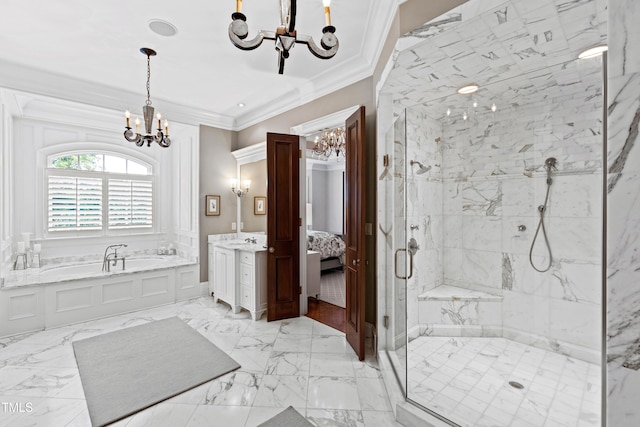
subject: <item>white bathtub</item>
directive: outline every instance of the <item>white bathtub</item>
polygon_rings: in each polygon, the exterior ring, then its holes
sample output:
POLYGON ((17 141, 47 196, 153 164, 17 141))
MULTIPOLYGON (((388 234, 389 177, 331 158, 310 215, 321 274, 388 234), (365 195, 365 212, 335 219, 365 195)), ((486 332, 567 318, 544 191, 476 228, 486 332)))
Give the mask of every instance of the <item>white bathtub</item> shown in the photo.
POLYGON ((117 265, 111 267, 109 272, 103 271, 103 263, 98 261, 87 263, 56 265, 49 266, 41 268, 40 271, 34 270, 34 274, 38 274, 40 278, 40 283, 44 283, 51 279, 51 281, 70 280, 78 278, 97 277, 112 274, 123 274, 144 271, 154 270, 164 268, 169 268, 184 264, 185 260, 179 257, 156 256, 154 257, 147 257, 125 258, 125 270, 122 269, 122 261, 118 261, 117 265))
POLYGON ((109 272, 102 272, 102 260, 72 264, 49 265, 42 268, 13 271, 5 277, 3 286, 0 290, 0 337, 58 326, 76 323, 117 314, 135 311, 197 297, 206 294, 206 288, 199 284, 199 264, 195 261, 175 256, 144 256, 126 259, 124 272, 120 263, 109 272))

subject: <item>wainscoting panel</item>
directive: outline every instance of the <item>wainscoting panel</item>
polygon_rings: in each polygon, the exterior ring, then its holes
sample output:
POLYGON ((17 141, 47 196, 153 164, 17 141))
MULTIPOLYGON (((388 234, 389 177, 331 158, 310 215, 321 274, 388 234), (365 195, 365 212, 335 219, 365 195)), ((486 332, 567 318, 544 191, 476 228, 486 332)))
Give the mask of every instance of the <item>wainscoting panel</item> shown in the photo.
POLYGON ((102 288, 102 303, 105 304, 120 302, 134 299, 134 280, 128 280, 114 283, 106 283, 102 288))

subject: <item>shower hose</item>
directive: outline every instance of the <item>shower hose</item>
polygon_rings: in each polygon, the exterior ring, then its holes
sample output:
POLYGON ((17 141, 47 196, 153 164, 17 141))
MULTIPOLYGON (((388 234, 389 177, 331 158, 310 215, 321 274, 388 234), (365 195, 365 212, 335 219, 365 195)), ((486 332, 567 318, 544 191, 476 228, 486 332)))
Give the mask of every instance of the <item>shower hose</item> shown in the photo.
POLYGON ((544 215, 547 207, 552 180, 551 175, 551 167, 549 167, 547 173, 547 181, 546 179, 547 186, 544 204, 539 206, 538 209, 540 217, 539 221, 531 246, 529 254, 529 260, 532 267, 539 272, 546 272, 552 267, 552 256, 551 247, 548 238, 547 232, 544 223, 544 215), (537 268, 533 261, 533 252, 535 244, 539 234, 540 230, 542 230, 542 234, 546 245, 549 257, 547 267, 542 269, 537 268))

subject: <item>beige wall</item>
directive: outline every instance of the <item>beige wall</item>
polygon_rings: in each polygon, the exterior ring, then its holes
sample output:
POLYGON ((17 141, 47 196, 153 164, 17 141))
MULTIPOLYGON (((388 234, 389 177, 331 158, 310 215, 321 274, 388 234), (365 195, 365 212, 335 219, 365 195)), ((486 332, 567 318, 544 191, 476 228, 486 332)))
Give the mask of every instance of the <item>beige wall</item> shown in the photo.
MULTIPOLYGON (((288 133, 292 127, 336 112, 359 104, 366 108, 367 182, 366 223, 377 224, 376 215, 376 161, 377 157, 375 136, 376 132, 376 109, 375 96, 376 86, 400 35, 423 24, 460 4, 467 0, 450 0, 434 2, 426 2, 422 0, 409 0, 400 6, 399 12, 392 24, 381 54, 372 76, 340 89, 332 93, 273 117, 238 132, 231 150, 247 147, 265 140, 267 132, 288 133)), ((368 261, 367 275, 366 321, 375 324, 376 316, 375 232, 373 236, 368 236, 366 249, 368 261)))
POLYGON ((200 125, 200 148, 199 165, 200 171, 199 192, 199 201, 200 209, 199 216, 200 226, 199 230, 200 238, 200 282, 206 282, 208 278, 207 235, 212 234, 231 233, 231 223, 236 221, 237 209, 237 197, 229 189, 229 179, 235 177, 237 169, 236 160, 231 153, 232 147, 235 143, 236 132, 229 131, 200 125), (220 195, 220 216, 205 216, 205 195, 220 195))
POLYGON ((241 231, 248 232, 266 232, 267 224, 267 215, 254 215, 254 197, 266 197, 267 185, 267 165, 266 160, 261 160, 256 162, 245 164, 240 167, 242 180, 251 179, 251 188, 249 194, 242 197, 241 204, 241 217, 244 227, 241 231))
MULTIPOLYGON (((409 0, 401 5, 399 12, 392 24, 380 58, 375 68, 373 76, 352 84, 320 98, 247 128, 238 133, 238 145, 234 148, 242 148, 264 141, 267 132, 289 133, 291 127, 331 114, 358 104, 366 107, 367 181, 366 223, 377 224, 376 215, 376 161, 377 157, 375 136, 376 132, 376 108, 375 97, 376 86, 400 35, 423 24, 466 1, 467 0, 451 0, 427 3, 423 0, 409 0)), ((376 316, 375 232, 373 236, 367 236, 367 280, 366 321, 375 324, 376 316)))

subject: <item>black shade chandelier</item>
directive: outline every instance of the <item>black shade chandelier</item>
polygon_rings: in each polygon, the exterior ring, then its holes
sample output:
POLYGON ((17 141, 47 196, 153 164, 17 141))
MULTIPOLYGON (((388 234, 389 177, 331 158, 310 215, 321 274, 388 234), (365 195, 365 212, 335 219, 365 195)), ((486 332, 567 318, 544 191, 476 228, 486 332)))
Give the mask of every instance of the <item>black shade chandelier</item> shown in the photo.
POLYGON ((329 158, 334 152, 337 157, 341 156, 346 157, 346 149, 345 132, 343 128, 338 128, 332 130, 323 132, 322 136, 315 138, 313 149, 313 153, 319 156, 322 155, 329 158))
POLYGON ((149 148, 152 142, 157 142, 160 146, 165 148, 170 146, 171 142, 168 131, 168 121, 164 120, 164 134, 162 130, 161 114, 157 113, 157 133, 152 135, 152 129, 154 118, 154 108, 151 104, 150 95, 150 57, 156 55, 155 50, 148 48, 141 48, 140 51, 147 56, 147 83, 146 81, 147 97, 146 104, 143 108, 143 115, 145 130, 145 135, 140 134, 140 118, 135 118, 135 135, 130 125, 130 113, 128 110, 125 112, 126 124, 124 136, 127 141, 135 143, 139 147, 143 146, 146 142, 149 148))
POLYGON ((280 23, 275 32, 263 30, 253 39, 246 41, 248 33, 248 26, 246 22, 246 17, 242 12, 242 0, 236 0, 236 12, 232 14, 232 22, 229 27, 229 36, 233 44, 241 50, 252 50, 261 45, 264 39, 274 40, 279 54, 279 74, 283 74, 285 60, 289 57, 289 51, 298 43, 306 44, 312 54, 321 59, 328 59, 333 57, 337 52, 339 45, 338 40, 335 34, 336 28, 331 25, 330 12, 330 0, 323 0, 326 26, 322 29, 321 48, 316 45, 311 36, 299 35, 295 29, 296 19, 296 0, 280 0, 280 23))

